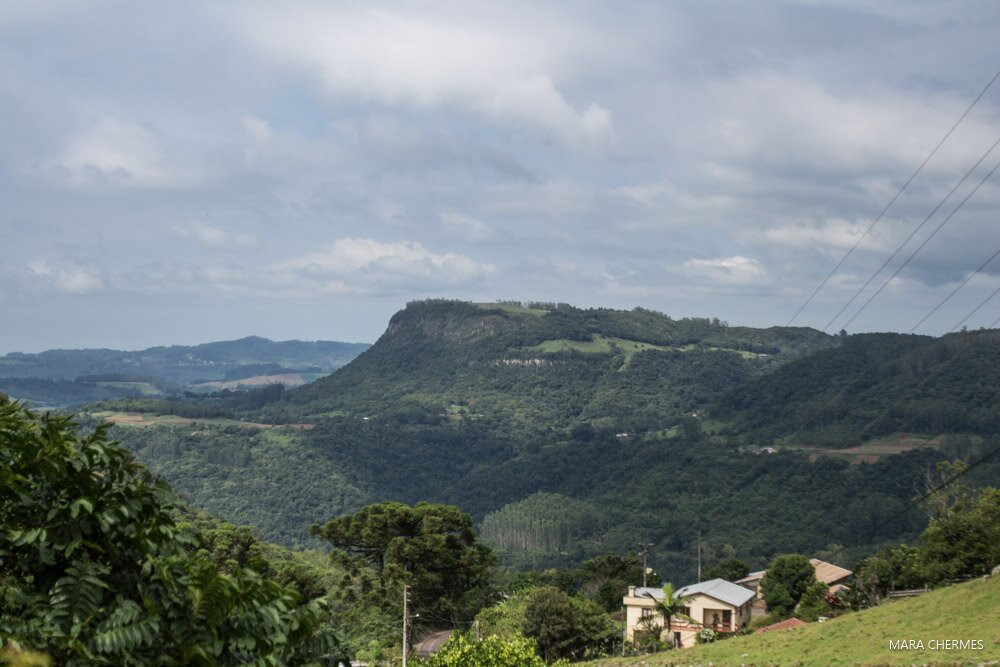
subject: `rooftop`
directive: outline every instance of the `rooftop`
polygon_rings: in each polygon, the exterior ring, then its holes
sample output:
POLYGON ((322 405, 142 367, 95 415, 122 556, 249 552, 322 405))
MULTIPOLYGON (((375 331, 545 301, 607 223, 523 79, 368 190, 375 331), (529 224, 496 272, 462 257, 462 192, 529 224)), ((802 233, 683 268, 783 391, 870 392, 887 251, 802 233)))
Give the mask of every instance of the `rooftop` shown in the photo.
POLYGON ((720 578, 718 578, 683 587, 675 592, 675 597, 679 598, 699 594, 703 594, 718 600, 734 606, 741 606, 755 597, 755 593, 744 587, 720 578))
MULTIPOLYGON (((661 588, 653 587, 635 587, 634 597, 651 597, 657 600, 663 600, 665 596, 661 588)), ((631 586, 629 590, 631 591, 631 586)))
POLYGON ((814 558, 809 561, 814 566, 816 579, 829 585, 851 576, 852 571, 846 569, 830 563, 814 558))

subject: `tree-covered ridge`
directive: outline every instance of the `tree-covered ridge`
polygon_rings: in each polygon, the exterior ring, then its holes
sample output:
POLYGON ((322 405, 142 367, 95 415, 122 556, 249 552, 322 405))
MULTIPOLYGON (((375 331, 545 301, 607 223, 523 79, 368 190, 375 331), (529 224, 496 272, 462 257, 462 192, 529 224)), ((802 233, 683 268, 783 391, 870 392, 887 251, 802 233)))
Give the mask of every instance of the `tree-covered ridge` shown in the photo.
POLYGON ((728 326, 717 320, 675 319, 647 310, 578 309, 564 304, 550 306, 542 316, 500 304, 494 306, 451 301, 425 301, 413 303, 393 316, 385 333, 374 346, 335 374, 289 394, 289 405, 271 407, 271 416, 340 414, 373 416, 406 409, 421 410, 432 416, 444 414, 491 417, 563 427, 585 421, 622 430, 660 429, 671 425, 684 413, 702 407, 716 395, 769 368, 830 344, 833 340, 814 330, 791 328, 754 329, 728 326))
POLYGON ((205 534, 177 523, 171 489, 134 461, 132 455, 107 439, 107 427, 83 434, 69 418, 37 415, 0 395, 0 648, 9 643, 45 652, 62 665, 224 665, 257 662, 264 664, 310 664, 342 656, 339 644, 325 620, 324 599, 304 600, 297 592, 236 563, 223 566, 203 553, 205 534))
POLYGON ((711 415, 727 422, 736 440, 756 444, 784 443, 847 446, 893 432, 940 433, 959 432, 991 435, 1000 432, 1000 414, 995 410, 1000 398, 1000 332, 991 330, 953 334, 941 338, 896 334, 863 334, 844 337, 842 344, 792 362, 729 391, 719 399, 711 415))
POLYGON ((12 353, 0 356, 0 391, 16 398, 47 407, 63 407, 112 398, 171 395, 180 393, 192 385, 214 381, 231 382, 257 376, 306 373, 305 381, 330 372, 346 364, 367 348, 368 344, 327 341, 274 341, 254 336, 232 341, 222 341, 192 346, 156 347, 138 351, 125 351, 105 349, 51 350, 35 354, 12 353))

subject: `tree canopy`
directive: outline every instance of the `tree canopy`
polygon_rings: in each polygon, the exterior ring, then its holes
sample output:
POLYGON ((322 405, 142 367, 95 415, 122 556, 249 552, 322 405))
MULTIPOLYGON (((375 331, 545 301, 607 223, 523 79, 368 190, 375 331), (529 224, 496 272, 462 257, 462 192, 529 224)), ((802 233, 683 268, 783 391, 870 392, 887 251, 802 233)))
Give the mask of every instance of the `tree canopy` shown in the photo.
POLYGON ((322 598, 302 604, 296 592, 235 563, 224 572, 214 560, 195 554, 201 543, 201 533, 181 527, 173 517, 174 501, 170 488, 136 463, 128 452, 108 440, 106 427, 81 435, 71 418, 33 414, 0 394, 0 638, 50 654, 58 664, 77 665, 199 664, 222 665, 257 661, 303 664, 340 654, 337 640, 326 621, 322 598))
POLYGON ((347 564, 361 562, 373 568, 377 574, 380 594, 386 595, 403 583, 411 586, 414 604, 426 614, 454 625, 469 620, 490 599, 490 574, 496 560, 488 547, 478 543, 471 518, 453 506, 418 502, 414 507, 394 501, 366 506, 354 514, 334 519, 322 526, 314 526, 312 532, 334 546, 334 556, 347 564))
POLYGON ((816 581, 815 570, 807 557, 797 554, 785 554, 775 558, 767 570, 761 583, 762 591, 769 613, 784 618, 792 614, 806 590, 816 581))

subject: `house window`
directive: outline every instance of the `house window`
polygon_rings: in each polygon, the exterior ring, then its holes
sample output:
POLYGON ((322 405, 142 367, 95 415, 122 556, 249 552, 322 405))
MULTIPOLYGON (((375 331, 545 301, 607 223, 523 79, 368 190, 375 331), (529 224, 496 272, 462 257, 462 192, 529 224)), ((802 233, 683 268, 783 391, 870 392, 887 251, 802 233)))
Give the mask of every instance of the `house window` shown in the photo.
POLYGON ((732 613, 728 610, 723 611, 722 620, 723 624, 730 627, 732 620, 732 613))
POLYGON ((682 610, 682 613, 686 616, 690 616, 690 607, 688 606, 684 606, 682 610))
POLYGON ((643 608, 641 611, 641 616, 643 617, 647 617, 652 616, 652 610, 647 608, 643 608))

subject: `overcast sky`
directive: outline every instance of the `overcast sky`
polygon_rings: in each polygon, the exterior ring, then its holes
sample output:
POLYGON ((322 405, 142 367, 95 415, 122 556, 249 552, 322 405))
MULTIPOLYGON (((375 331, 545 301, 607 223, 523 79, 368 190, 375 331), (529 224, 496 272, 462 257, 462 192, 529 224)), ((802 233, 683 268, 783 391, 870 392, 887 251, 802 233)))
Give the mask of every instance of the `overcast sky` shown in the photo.
MULTIPOLYGON (((108 2, 0 3, 0 352, 67 347, 135 348, 246 336, 373 341, 408 300, 434 296, 492 301, 498 298, 659 309, 674 317, 708 316, 754 326, 784 325, 1000 67, 1000 10, 995 2, 633 2, 627 3, 249 2, 108 2)), ((1000 136, 1000 80, 795 324, 821 328, 1000 136)), ((849 331, 907 330, 1000 247, 1000 172, 996 173, 850 326, 849 331)), ((926 334, 946 332, 1000 284, 1000 257, 919 329, 926 334)), ((998 147, 869 289, 883 280, 1000 159, 998 147)), ((968 322, 987 326, 1000 316, 1000 295, 968 322)))

